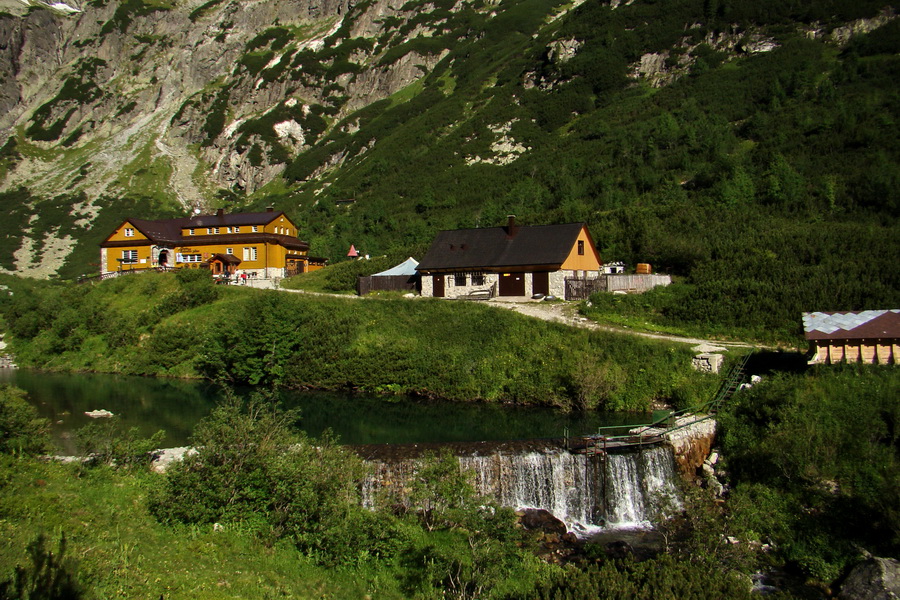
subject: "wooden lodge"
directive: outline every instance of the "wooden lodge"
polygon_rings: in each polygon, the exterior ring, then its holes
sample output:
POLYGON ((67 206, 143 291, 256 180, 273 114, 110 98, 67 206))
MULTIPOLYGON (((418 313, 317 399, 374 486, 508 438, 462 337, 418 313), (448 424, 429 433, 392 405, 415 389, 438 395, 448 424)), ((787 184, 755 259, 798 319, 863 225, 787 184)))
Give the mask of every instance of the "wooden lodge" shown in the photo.
POLYGON ((526 297, 536 295, 564 297, 566 277, 598 278, 602 261, 585 224, 577 223, 554 225, 520 226, 515 223, 515 216, 510 216, 506 227, 464 229, 439 232, 428 251, 417 267, 421 277, 421 292, 423 296, 451 298, 471 297, 478 294, 506 297, 526 297))
POLYGON ((810 355, 809 364, 863 363, 868 364, 900 364, 900 308, 891 310, 869 310, 857 312, 812 312, 802 314, 805 336, 810 345, 810 355))
POLYGON ((221 209, 215 214, 158 220, 126 219, 101 243, 101 276, 118 272, 176 268, 209 268, 214 275, 232 275, 240 273, 263 278, 278 278, 315 270, 324 267, 327 260, 308 256, 309 244, 298 237, 298 228, 284 212, 271 209, 264 212, 226 214, 221 209))

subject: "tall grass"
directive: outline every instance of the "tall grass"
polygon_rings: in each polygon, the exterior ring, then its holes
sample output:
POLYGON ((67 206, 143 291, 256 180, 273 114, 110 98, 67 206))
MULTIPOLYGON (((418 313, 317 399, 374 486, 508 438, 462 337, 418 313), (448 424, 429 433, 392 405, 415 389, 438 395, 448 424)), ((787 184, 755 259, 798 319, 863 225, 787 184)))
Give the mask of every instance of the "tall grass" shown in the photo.
POLYGON ((232 288, 197 302, 213 285, 205 281, 181 281, 167 274, 148 274, 104 282, 93 287, 39 285, 13 280, 20 292, 1 303, 20 364, 42 368, 209 378, 231 382, 411 394, 464 401, 506 402, 574 409, 648 410, 654 399, 688 405, 713 393, 717 378, 692 372, 688 347, 608 333, 584 331, 532 319, 485 305, 417 298, 347 299, 232 288))

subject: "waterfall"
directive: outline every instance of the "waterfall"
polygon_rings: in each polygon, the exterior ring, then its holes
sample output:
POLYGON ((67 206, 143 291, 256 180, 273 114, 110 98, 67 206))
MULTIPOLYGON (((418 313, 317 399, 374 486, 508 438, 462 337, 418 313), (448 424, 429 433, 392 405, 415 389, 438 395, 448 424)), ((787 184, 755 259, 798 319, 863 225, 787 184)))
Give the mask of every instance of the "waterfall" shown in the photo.
MULTIPOLYGON (((675 479, 675 465, 671 447, 660 446, 627 453, 598 456, 574 454, 562 449, 547 449, 514 453, 498 452, 458 455, 460 467, 473 473, 473 483, 478 493, 493 498, 501 505, 516 508, 545 509, 567 524, 570 530, 585 531, 599 527, 644 527, 680 505, 675 479)), ((363 485, 364 504, 372 506, 379 490, 399 486, 400 490, 415 472, 418 459, 404 458, 397 460, 369 460, 373 472, 363 485)))

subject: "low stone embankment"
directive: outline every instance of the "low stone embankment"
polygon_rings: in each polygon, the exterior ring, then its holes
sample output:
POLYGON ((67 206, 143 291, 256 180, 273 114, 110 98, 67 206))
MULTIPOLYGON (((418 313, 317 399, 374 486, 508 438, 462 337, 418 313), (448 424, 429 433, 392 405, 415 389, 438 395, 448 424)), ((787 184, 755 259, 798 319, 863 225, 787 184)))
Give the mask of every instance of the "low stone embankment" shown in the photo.
POLYGON ((693 479, 711 454, 715 440, 717 423, 710 415, 699 414, 681 416, 677 419, 674 428, 654 428, 644 427, 631 430, 633 434, 655 435, 664 438, 673 449, 676 463, 679 472, 684 478, 693 479))

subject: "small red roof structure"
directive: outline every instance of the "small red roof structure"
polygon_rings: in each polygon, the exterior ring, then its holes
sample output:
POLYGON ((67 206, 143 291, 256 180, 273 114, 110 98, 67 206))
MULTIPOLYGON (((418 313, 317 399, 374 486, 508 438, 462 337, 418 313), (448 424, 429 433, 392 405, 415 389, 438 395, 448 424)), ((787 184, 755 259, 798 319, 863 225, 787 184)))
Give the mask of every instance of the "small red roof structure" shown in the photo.
POLYGON ((355 247, 352 243, 351 246, 347 254, 348 257, 357 257, 359 256, 359 252, 355 249, 355 247))
POLYGON ((822 312, 802 313, 805 336, 810 343, 810 349, 813 355, 810 364, 823 363, 831 364, 841 362, 858 362, 884 364, 900 364, 900 309, 891 310, 870 310, 855 312, 822 312))

